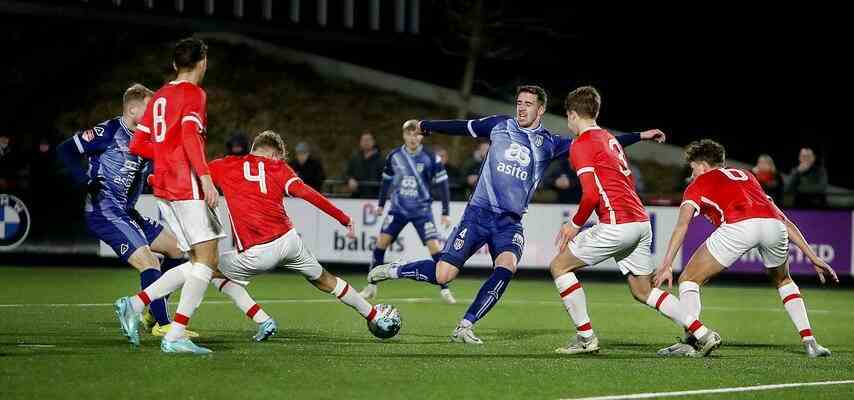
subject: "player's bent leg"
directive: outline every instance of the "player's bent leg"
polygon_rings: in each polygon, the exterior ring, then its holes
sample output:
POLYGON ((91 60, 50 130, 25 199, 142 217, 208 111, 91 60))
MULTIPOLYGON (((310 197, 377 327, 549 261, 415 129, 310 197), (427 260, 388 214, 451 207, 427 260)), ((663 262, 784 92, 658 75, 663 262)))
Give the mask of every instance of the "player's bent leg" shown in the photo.
POLYGON ((789 274, 789 262, 787 259, 781 266, 766 269, 772 282, 776 287, 781 298, 784 307, 791 320, 795 326, 800 336, 806 352, 809 357, 824 357, 832 355, 830 350, 818 344, 813 334, 807 312, 806 307, 798 286, 791 278, 789 274))
MULTIPOLYGON (((218 260, 217 245, 217 239, 197 243, 192 245, 192 268, 182 288, 181 296, 178 305, 170 330, 164 337, 161 348, 164 352, 184 351, 192 344, 178 344, 174 349, 169 345, 165 345, 166 342, 176 342, 185 337, 185 331, 193 314, 201 303, 208 285, 212 278, 214 273, 218 271, 217 264, 218 260)), ((189 350, 195 354, 201 354, 203 348, 189 350)))
MULTIPOLYGON (((430 239, 425 242, 432 259, 437 263, 440 262, 441 254, 441 247, 438 240, 434 239, 430 239)), ((449 304, 456 304, 456 300, 447 283, 442 283, 444 284, 439 284, 440 288, 440 294, 444 301, 449 304)))
POLYGON ((574 271, 587 266, 586 262, 574 255, 571 249, 567 250, 558 254, 551 262, 549 267, 560 297, 576 329, 576 336, 567 346, 554 350, 559 353, 566 354, 594 353, 599 351, 598 339, 594 334, 588 313, 586 302, 586 294, 574 271))
MULTIPOLYGON (((161 278, 160 262, 148 246, 144 246, 135 250, 131 255, 128 260, 130 264, 140 271, 141 289, 144 290, 161 278)), ((164 298, 157 298, 152 300, 149 305, 150 317, 152 321, 148 321, 144 316, 141 322, 144 322, 143 327, 150 332, 158 332, 162 329, 168 330, 171 322, 169 318, 166 306, 166 302, 164 298)), ((148 316, 148 313, 144 315, 148 316)))
POLYGON ((219 291, 229 297, 232 301, 244 315, 257 324, 258 332, 253 338, 256 342, 264 341, 277 333, 278 329, 276 321, 268 314, 262 308, 251 296, 246 289, 245 285, 227 278, 221 272, 217 272, 211 280, 211 285, 219 291))
POLYGON ((494 271, 483 284, 465 314, 452 334, 451 341, 472 344, 483 344, 482 340, 475 336, 473 330, 473 325, 486 316, 489 312, 498 302, 509 285, 516 270, 518 255, 512 251, 503 251, 494 259, 494 271))
POLYGON ((695 338, 697 350, 688 355, 694 357, 703 357, 719 347, 721 342, 720 335, 704 326, 699 318, 700 304, 699 287, 715 276, 721 273, 726 267, 710 252, 705 242, 695 252, 679 276, 680 300, 680 309, 687 332, 695 338))

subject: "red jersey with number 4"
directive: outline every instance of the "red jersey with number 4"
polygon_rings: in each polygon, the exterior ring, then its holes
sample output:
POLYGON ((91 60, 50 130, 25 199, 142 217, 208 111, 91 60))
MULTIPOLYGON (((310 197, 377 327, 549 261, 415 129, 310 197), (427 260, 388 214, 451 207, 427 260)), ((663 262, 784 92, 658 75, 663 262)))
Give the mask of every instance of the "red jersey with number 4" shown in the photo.
POLYGON ((785 220, 779 210, 768 197, 753 174, 739 169, 732 169, 718 168, 709 171, 693 179, 685 191, 682 204, 689 204, 695 208, 695 215, 701 214, 717 227, 724 223, 733 223, 753 218, 771 218, 785 220))
POLYGON ((293 227, 282 202, 287 194, 287 188, 300 179, 286 162, 249 154, 244 156, 230 156, 212 161, 209 166, 215 184, 221 188, 226 199, 237 246, 241 251, 255 245, 270 242, 290 231, 293 227))
POLYGON ((152 181, 154 194, 158 197, 169 201, 203 199, 198 177, 209 174, 204 151, 206 119, 206 94, 200 87, 187 81, 178 81, 168 83, 154 93, 136 130, 130 148, 132 153, 154 160, 154 174, 157 178, 152 181))
POLYGON ((572 167, 580 177, 584 174, 589 173, 593 175, 599 195, 599 201, 595 211, 600 223, 615 224, 648 221, 649 218, 636 192, 635 185, 622 147, 614 136, 604 129, 598 128, 584 130, 572 144, 570 150, 570 162, 572 167))

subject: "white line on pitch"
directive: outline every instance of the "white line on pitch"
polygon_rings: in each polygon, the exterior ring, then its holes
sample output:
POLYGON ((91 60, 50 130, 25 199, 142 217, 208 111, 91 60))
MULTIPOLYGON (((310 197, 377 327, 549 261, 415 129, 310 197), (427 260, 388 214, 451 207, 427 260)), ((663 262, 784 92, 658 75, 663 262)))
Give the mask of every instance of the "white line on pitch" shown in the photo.
POLYGON ((564 400, 617 400, 644 399, 668 397, 675 397, 726 393, 745 392, 771 390, 814 386, 854 384, 854 380, 843 380, 839 381, 833 381, 811 382, 780 384, 737 387, 728 388, 710 389, 683 391, 633 394, 589 397, 569 399, 564 400))
MULTIPOLYGON (((0 304, 0 308, 53 307, 101 307, 112 306, 112 303, 47 303, 45 304, 0 304)), ((255 300, 260 304, 299 304, 322 303, 336 303, 337 299, 325 298, 318 299, 273 299, 255 300)), ((735 307, 713 306, 704 306, 703 310, 738 312, 779 312, 783 308, 769 307, 735 307)), ((505 304, 552 306, 561 304, 556 300, 523 300, 507 299, 500 301, 505 304)), ((381 302, 392 303, 442 303, 438 298, 383 298, 381 302)), ((628 307, 644 307, 643 305, 632 303, 588 302, 592 306, 623 308, 628 307)), ((854 315, 854 312, 835 310, 809 309, 808 312, 814 314, 825 314, 854 315)), ((232 304, 232 301, 222 300, 203 301, 203 304, 217 305, 222 304, 232 304)), ((471 302, 473 299, 458 299, 463 303, 471 302)))

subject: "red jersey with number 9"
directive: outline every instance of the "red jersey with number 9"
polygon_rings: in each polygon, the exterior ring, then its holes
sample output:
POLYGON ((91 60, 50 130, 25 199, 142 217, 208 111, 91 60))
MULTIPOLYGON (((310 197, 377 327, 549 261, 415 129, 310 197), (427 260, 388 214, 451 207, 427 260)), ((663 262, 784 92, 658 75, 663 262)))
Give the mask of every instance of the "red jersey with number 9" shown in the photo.
POLYGON ((230 156, 212 161, 209 165, 214 183, 221 188, 226 199, 237 248, 242 251, 256 245, 270 242, 290 231, 293 227, 284 207, 284 198, 288 193, 288 187, 300 179, 286 162, 249 154, 244 156, 230 156))
POLYGON ((749 172, 738 169, 717 168, 709 171, 693 179, 685 191, 682 204, 689 204, 695 208, 695 215, 701 214, 717 227, 724 223, 733 223, 753 218, 771 218, 785 220, 779 210, 767 196, 754 176, 749 172))
POLYGON ((155 196, 159 198, 172 201, 199 199, 203 198, 198 177, 209 174, 204 152, 205 132, 207 122, 206 107, 206 93, 199 86, 187 81, 174 81, 166 84, 155 93, 149 102, 141 120, 136 129, 130 151, 153 159, 155 179, 151 181, 155 196), (150 154, 134 151, 139 143, 149 147, 150 154))
POLYGON ((627 159, 617 139, 606 130, 597 127, 583 131, 572 143, 570 150, 570 163, 580 178, 583 174, 589 173, 593 175, 600 198, 596 209, 596 213, 600 223, 613 224, 619 224, 648 221, 649 218, 637 194, 627 159))

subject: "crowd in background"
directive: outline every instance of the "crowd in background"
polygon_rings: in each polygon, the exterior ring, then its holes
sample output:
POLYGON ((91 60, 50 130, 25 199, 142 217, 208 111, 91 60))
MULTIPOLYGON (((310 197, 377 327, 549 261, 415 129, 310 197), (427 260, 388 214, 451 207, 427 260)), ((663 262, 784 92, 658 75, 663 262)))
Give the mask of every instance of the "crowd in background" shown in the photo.
MULTIPOLYGON (((343 173, 327 176, 322 158, 312 150, 308 142, 298 142, 290 146, 289 164, 306 183, 325 192, 357 198, 377 198, 385 159, 371 131, 363 131, 359 137, 357 149, 347 163, 343 173)), ((799 152, 797 165, 785 177, 769 154, 760 154, 752 171, 768 195, 778 203, 797 208, 827 208, 828 175, 813 149, 806 147, 799 152)), ((30 193, 37 202, 40 195, 32 193, 42 187, 51 191, 64 184, 54 155, 53 142, 47 136, 33 141, 31 148, 22 149, 10 136, 0 136, 0 193, 30 193)), ((437 146, 429 147, 444 164, 448 174, 452 200, 465 201, 473 191, 477 183, 481 165, 489 149, 489 141, 478 141, 473 146, 470 154, 459 166, 449 159, 447 149, 437 146)), ((581 196, 580 181, 566 158, 552 164, 543 178, 540 188, 555 194, 548 199, 562 203, 577 203, 581 196)), ((244 133, 236 132, 226 142, 225 155, 247 154, 250 150, 250 138, 244 133)), ((630 164, 632 174, 639 194, 645 195, 645 185, 641 171, 635 164, 630 164)), ((672 192, 679 194, 685 189, 691 171, 687 166, 672 192)), ((45 198, 52 198, 51 194, 45 193, 45 198)))

